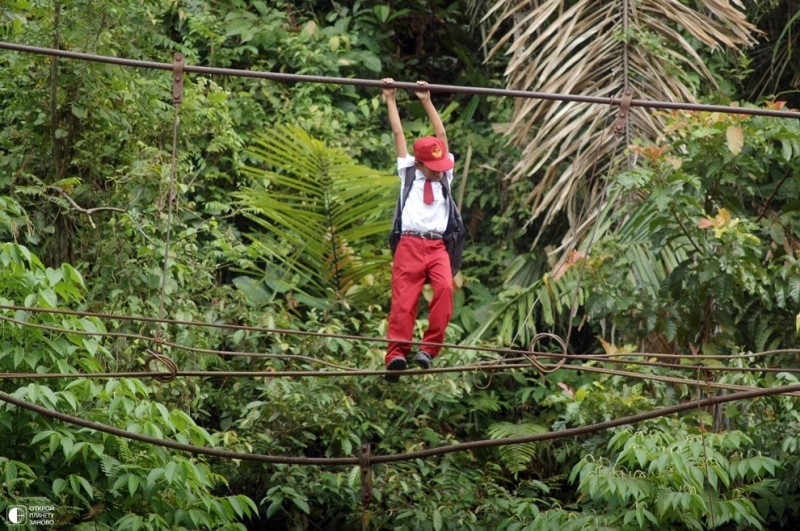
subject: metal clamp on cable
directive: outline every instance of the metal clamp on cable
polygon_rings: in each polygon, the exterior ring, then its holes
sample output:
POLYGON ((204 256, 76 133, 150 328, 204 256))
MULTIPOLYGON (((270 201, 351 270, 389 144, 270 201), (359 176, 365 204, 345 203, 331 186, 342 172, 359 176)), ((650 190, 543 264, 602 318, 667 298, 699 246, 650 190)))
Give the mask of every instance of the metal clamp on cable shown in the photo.
POLYGON ((620 103, 620 108, 619 115, 614 127, 614 133, 617 135, 621 135, 624 133, 626 124, 628 121, 628 115, 632 97, 632 89, 628 88, 625 91, 620 103))
POLYGON ((173 56, 173 103, 176 104, 181 103, 183 100, 184 83, 183 79, 184 67, 184 55, 177 51, 173 56))

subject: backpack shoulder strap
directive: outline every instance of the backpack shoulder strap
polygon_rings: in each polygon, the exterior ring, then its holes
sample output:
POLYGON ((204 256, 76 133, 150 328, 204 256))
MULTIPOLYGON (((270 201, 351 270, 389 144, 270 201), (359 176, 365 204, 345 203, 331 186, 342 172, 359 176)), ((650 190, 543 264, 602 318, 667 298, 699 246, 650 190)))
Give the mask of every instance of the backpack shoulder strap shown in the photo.
POLYGON ((450 185, 445 175, 440 181, 441 184, 443 189, 446 193, 447 196, 450 196, 450 185))
POLYGON ((401 230, 402 222, 401 220, 404 204, 411 190, 415 176, 415 166, 406 168, 404 178, 403 190, 398 198, 392 221, 392 234, 397 233, 401 230))
POLYGON ((447 202, 449 210, 449 215, 451 218, 453 214, 459 215, 458 208, 452 195, 449 182, 445 177, 439 182, 441 182, 443 193, 447 202))
POLYGON ((415 177, 415 166, 410 166, 405 169, 404 184, 403 189, 400 200, 400 208, 401 212, 407 198, 410 193, 415 177))

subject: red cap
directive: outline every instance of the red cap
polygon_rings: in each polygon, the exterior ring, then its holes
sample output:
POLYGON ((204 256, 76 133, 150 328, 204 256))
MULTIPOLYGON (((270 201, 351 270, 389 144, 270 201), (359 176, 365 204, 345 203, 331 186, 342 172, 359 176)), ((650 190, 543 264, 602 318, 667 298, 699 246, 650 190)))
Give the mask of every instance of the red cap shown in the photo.
POLYGON ((419 139, 413 143, 413 151, 416 160, 422 163, 433 171, 442 172, 453 169, 454 163, 449 157, 444 144, 441 140, 433 136, 428 136, 419 139))

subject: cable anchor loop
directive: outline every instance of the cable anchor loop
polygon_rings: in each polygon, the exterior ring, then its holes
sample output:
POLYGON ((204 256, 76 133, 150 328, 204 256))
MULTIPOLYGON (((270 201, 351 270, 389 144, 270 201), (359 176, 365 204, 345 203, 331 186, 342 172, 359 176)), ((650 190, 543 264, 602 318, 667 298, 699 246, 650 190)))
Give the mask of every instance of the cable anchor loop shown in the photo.
POLYGON ((566 361, 566 356, 568 355, 566 343, 561 337, 555 334, 544 332, 537 334, 532 340, 529 349, 529 353, 524 354, 531 364, 543 374, 551 373, 554 372, 562 367, 566 361), (546 364, 540 363, 536 355, 535 346, 543 338, 550 338, 560 345, 563 352, 563 356, 556 364, 546 364))
POLYGON ((154 379, 163 383, 168 383, 174 381, 177 376, 178 368, 175 362, 166 355, 147 349, 146 351, 149 355, 145 362, 146 367, 154 379), (156 370, 158 368, 153 366, 154 363, 159 364, 166 368, 168 372, 160 372, 156 370))

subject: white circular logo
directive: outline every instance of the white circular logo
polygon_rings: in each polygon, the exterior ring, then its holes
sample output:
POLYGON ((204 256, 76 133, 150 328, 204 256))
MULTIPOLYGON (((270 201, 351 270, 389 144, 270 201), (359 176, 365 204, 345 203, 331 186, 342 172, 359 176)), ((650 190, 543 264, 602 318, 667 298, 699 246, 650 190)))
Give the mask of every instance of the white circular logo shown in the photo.
POLYGON ((23 506, 10 506, 7 511, 7 517, 8 521, 12 524, 25 524, 27 521, 27 508, 23 506))

